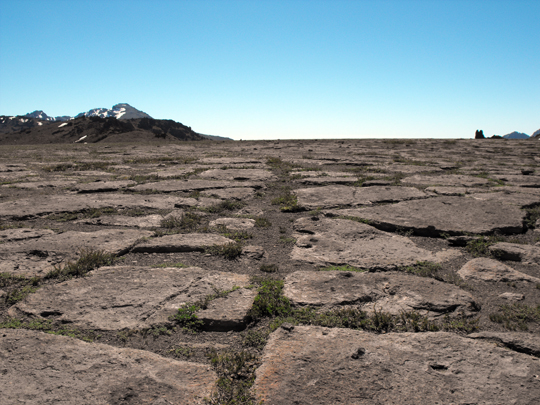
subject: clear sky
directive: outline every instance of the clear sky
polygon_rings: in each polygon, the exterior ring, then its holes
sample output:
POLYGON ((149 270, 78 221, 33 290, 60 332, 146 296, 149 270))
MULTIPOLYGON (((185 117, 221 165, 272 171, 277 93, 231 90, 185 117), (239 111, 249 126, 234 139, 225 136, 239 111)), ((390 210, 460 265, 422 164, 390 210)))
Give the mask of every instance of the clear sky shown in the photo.
POLYGON ((476 129, 483 129, 486 135, 505 134, 516 130, 530 135, 540 127, 540 0, 415 0, 206 0, 0 0, 0 115, 20 115, 40 109, 51 115, 73 115, 94 108, 126 103, 157 118, 174 119, 202 133, 241 139, 375 138, 472 138, 476 129))

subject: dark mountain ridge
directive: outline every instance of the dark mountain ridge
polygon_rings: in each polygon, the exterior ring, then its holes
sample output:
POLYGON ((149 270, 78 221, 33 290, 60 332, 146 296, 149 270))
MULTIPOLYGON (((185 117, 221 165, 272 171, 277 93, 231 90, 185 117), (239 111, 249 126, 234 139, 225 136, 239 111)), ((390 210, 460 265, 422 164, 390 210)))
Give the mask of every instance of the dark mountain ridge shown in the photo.
POLYGON ((189 127, 172 120, 159 120, 151 118, 136 118, 119 120, 113 117, 102 118, 98 116, 83 116, 59 123, 58 121, 49 121, 21 116, 14 117, 0 116, 0 144, 36 144, 69 143, 126 142, 177 141, 201 141, 207 139, 194 131, 189 127))

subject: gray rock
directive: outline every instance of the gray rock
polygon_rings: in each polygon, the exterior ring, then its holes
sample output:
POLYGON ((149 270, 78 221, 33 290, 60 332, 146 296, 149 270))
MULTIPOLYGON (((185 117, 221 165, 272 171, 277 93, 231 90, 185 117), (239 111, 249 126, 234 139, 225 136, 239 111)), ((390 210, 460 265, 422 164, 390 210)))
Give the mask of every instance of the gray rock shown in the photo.
POLYGON ((0 231, 0 242, 9 242, 22 240, 29 239, 39 238, 43 236, 56 234, 55 232, 49 229, 43 229, 21 228, 16 228, 12 229, 8 229, 0 231))
POLYGON ((522 175, 493 175, 494 178, 508 182, 509 185, 513 185, 521 187, 540 188, 540 176, 522 175))
POLYGON ((53 268, 52 267, 68 260, 76 260, 82 250, 99 250, 117 255, 121 255, 127 252, 142 238, 151 236, 153 232, 127 229, 123 230, 111 229, 92 232, 83 232, 69 231, 59 234, 46 235, 36 239, 22 240, 0 244, 0 272, 6 272, 14 275, 33 276, 42 276, 53 268))
POLYGON ((157 215, 139 216, 133 217, 117 215, 105 216, 100 217, 96 218, 90 218, 73 221, 76 223, 82 223, 95 225, 116 226, 132 227, 145 228, 150 228, 159 227, 164 217, 156 214, 157 215))
POLYGON ((178 234, 168 235, 144 241, 139 244, 132 249, 132 252, 136 253, 140 252, 159 253, 184 252, 199 251, 203 251, 204 247, 218 245, 226 245, 230 243, 234 243, 234 241, 223 236, 209 233, 191 233, 189 234, 178 234))
POLYGON ((418 247, 408 238, 384 232, 363 223, 342 219, 315 218, 301 218, 296 221, 293 226, 294 231, 293 235, 297 240, 291 254, 291 259, 309 262, 319 266, 338 265, 347 264, 356 267, 372 270, 392 270, 398 267, 412 265, 419 261, 425 261, 440 262, 461 256, 458 251, 448 250, 434 253, 418 247))
POLYGON ((540 195, 529 194, 521 193, 511 193, 502 191, 504 192, 479 193, 473 194, 466 197, 471 198, 478 200, 485 201, 496 201, 506 205, 513 205, 517 206, 521 208, 526 208, 540 204, 540 195))
POLYGON ((328 176, 324 177, 309 177, 296 180, 296 182, 305 185, 322 185, 333 184, 352 185, 358 181, 358 179, 354 177, 345 177, 328 176))
POLYGON ((136 184, 136 182, 125 180, 121 180, 119 181, 99 181, 95 182, 78 184, 72 188, 78 192, 82 193, 105 192, 116 191, 123 189, 136 184))
POLYGON ((334 186, 329 186, 294 190, 299 205, 308 209, 323 208, 330 208, 342 206, 349 206, 370 205, 374 203, 393 202, 428 197, 425 193, 413 187, 371 186, 373 187, 350 187, 338 185, 334 186))
POLYGON ((464 175, 439 175, 435 176, 425 175, 414 175, 401 180, 401 184, 423 185, 432 186, 446 186, 469 187, 477 187, 489 184, 489 180, 482 178, 464 175))
POLYGON ((253 188, 249 187, 237 187, 239 188, 234 188, 216 189, 206 193, 211 195, 213 197, 217 197, 221 199, 232 200, 246 200, 252 198, 255 192, 253 188))
POLYGON ((481 332, 467 335, 468 338, 477 339, 489 340, 497 342, 512 350, 532 355, 536 357, 540 357, 540 342, 537 337, 537 336, 526 333, 516 332, 481 332))
POLYGON ((503 260, 507 260, 524 262, 540 264, 540 246, 536 246, 503 242, 499 242, 489 247, 490 253, 503 260))
POLYGON ((417 234, 428 236, 436 236, 442 233, 457 234, 470 233, 474 234, 511 233, 523 233, 523 223, 526 213, 517 207, 505 205, 495 201, 480 201, 464 197, 453 197, 449 196, 410 201, 405 201, 395 204, 373 207, 337 210, 330 212, 331 215, 356 217, 370 221, 373 225, 385 230, 394 230, 400 227, 404 229, 411 229, 417 234))
POLYGON ((260 260, 267 257, 268 255, 267 253, 262 246, 257 246, 249 245, 242 248, 242 256, 253 260, 260 260))
POLYGON ((275 180, 276 176, 271 172, 267 170, 263 169, 227 169, 223 170, 219 169, 212 169, 206 171, 199 174, 198 177, 205 178, 220 180, 249 181, 266 181, 275 180))
POLYGON ((414 311, 432 319, 444 315, 471 315, 477 311, 478 307, 471 294, 454 285, 427 278, 401 273, 366 273, 335 271, 298 271, 286 276, 283 294, 296 306, 312 306, 330 309, 351 305, 365 311, 370 312, 376 310, 398 315, 402 312, 414 311))
MULTIPOLYGON (((58 284, 44 286, 20 302, 10 308, 8 313, 13 317, 27 316, 52 319, 78 327, 105 330, 142 329, 169 323, 169 316, 174 315, 183 304, 195 302, 219 291, 248 286, 250 282, 248 275, 204 270, 200 268, 154 268, 130 266, 101 267, 89 273, 87 277, 74 279, 58 284)), ((247 314, 252 305, 257 290, 249 290, 232 293, 209 306, 207 312, 201 311, 209 329, 216 328, 221 331, 227 328, 239 329, 247 320, 247 314)))
POLYGON ((495 260, 487 258, 476 258, 466 263, 457 273, 465 280, 470 280, 494 282, 505 282, 524 281, 538 283, 540 279, 528 275, 513 269, 506 265, 495 260))
POLYGON ((152 190, 162 192, 171 192, 182 191, 187 192, 219 189, 241 187, 261 188, 263 184, 248 181, 202 180, 167 180, 158 182, 141 184, 131 188, 132 190, 141 191, 152 190))
POLYGON ((255 220, 246 218, 219 218, 209 223, 210 226, 215 227, 221 225, 226 227, 231 230, 247 230, 253 228, 255 225, 255 220))
POLYGON ((0 384, 2 388, 2 402, 6 404, 24 403, 29 404, 115 404, 124 402, 143 404, 157 404, 160 399, 162 404, 203 404, 203 398, 211 396, 217 376, 208 365, 169 359, 147 351, 125 348, 119 348, 97 343, 87 343, 77 339, 34 331, 1 329, 0 344, 2 355, 0 359, 0 384))
POLYGON ((510 301, 520 301, 524 299, 525 298, 523 294, 507 292, 506 293, 500 294, 499 297, 510 301))
POLYGON ((55 180, 51 181, 41 181, 23 182, 4 185, 1 187, 11 187, 23 189, 39 189, 51 187, 52 188, 56 188, 60 189, 72 186, 77 183, 75 181, 61 180, 55 180))
POLYGON ((379 335, 355 330, 300 326, 296 326, 291 330, 278 329, 271 335, 264 352, 261 365, 256 372, 256 380, 253 388, 259 398, 267 405, 369 404, 532 404, 536 402, 540 396, 538 380, 540 365, 536 359, 522 353, 515 353, 480 340, 473 340, 450 333, 391 333, 379 335))
POLYGON ((448 196, 459 196, 464 195, 468 193, 470 189, 465 187, 459 187, 439 186, 430 186, 432 187, 427 187, 425 190, 429 192, 433 192, 439 195, 448 196))
POLYGON ((34 198, 21 199, 0 203, 0 217, 10 217, 16 219, 25 219, 44 215, 65 213, 66 212, 76 212, 93 208, 99 209, 108 207, 123 208, 132 208, 136 207, 162 209, 173 209, 179 197, 148 195, 136 195, 109 193, 99 193, 97 194, 75 195, 50 195, 42 196, 38 199, 34 198))

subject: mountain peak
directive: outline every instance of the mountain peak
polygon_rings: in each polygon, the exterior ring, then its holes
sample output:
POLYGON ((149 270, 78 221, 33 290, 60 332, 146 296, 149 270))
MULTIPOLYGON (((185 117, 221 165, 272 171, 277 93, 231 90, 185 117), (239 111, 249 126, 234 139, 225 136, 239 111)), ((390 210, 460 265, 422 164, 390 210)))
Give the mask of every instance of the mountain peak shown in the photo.
POLYGON ((26 114, 25 117, 39 119, 45 121, 65 121, 84 116, 87 117, 97 116, 103 118, 113 117, 119 119, 148 118, 153 118, 144 112, 137 109, 126 103, 120 103, 115 105, 111 109, 103 108, 95 108, 79 114, 74 117, 66 116, 60 116, 54 117, 48 116, 43 110, 37 110, 31 113, 26 114))

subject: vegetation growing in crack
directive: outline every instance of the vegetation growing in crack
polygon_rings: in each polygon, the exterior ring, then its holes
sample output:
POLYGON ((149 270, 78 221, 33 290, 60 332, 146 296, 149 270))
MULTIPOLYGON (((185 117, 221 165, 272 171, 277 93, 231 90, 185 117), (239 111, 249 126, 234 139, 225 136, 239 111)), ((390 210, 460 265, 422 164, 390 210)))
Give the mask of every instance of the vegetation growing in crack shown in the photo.
POLYGON ((519 303, 515 303, 511 305, 506 304, 500 307, 498 312, 490 314, 489 317, 492 322, 503 324, 506 329, 513 330, 519 330, 528 331, 528 323, 533 323, 540 324, 540 305, 534 307, 519 303))
POLYGON ((115 260, 115 255, 99 250, 86 250, 81 250, 79 259, 75 262, 70 261, 63 265, 59 266, 54 266, 53 270, 45 275, 44 279, 56 279, 60 281, 64 281, 76 277, 83 277, 89 272, 99 267, 112 265, 115 260))
POLYGON ((204 252, 214 255, 221 256, 229 260, 233 260, 239 257, 242 253, 243 247, 241 243, 236 242, 234 243, 230 243, 222 245, 218 245, 208 246, 204 248, 204 252))
POLYGON ((6 294, 3 296, 3 300, 6 305, 9 306, 13 305, 22 300, 30 294, 35 292, 39 288, 41 281, 41 277, 35 277, 27 278, 23 276, 18 276, 7 273, 0 273, 0 288, 5 289, 6 294))
POLYGON ((298 205, 298 201, 296 195, 292 194, 290 187, 282 187, 281 193, 278 197, 274 198, 271 202, 272 205, 279 205, 282 212, 296 212, 303 211, 303 208, 298 205))
POLYGON ((456 285, 463 288, 470 288, 461 278, 458 274, 450 271, 444 271, 440 264, 427 261, 418 261, 415 265, 411 266, 407 266, 400 269, 402 271, 423 277, 428 277, 436 279, 436 280, 456 285))
POLYGON ((339 266, 335 265, 331 265, 333 266, 329 266, 318 269, 321 271, 335 271, 356 272, 366 272, 367 270, 368 269, 359 268, 348 265, 343 265, 339 266))
POLYGON ((51 320, 45 319, 35 319, 26 321, 16 318, 10 318, 0 323, 0 328, 11 329, 18 329, 37 330, 56 335, 68 336, 89 342, 92 342, 102 336, 97 334, 92 330, 88 330, 82 331, 78 329, 66 327, 65 325, 56 325, 51 320))

